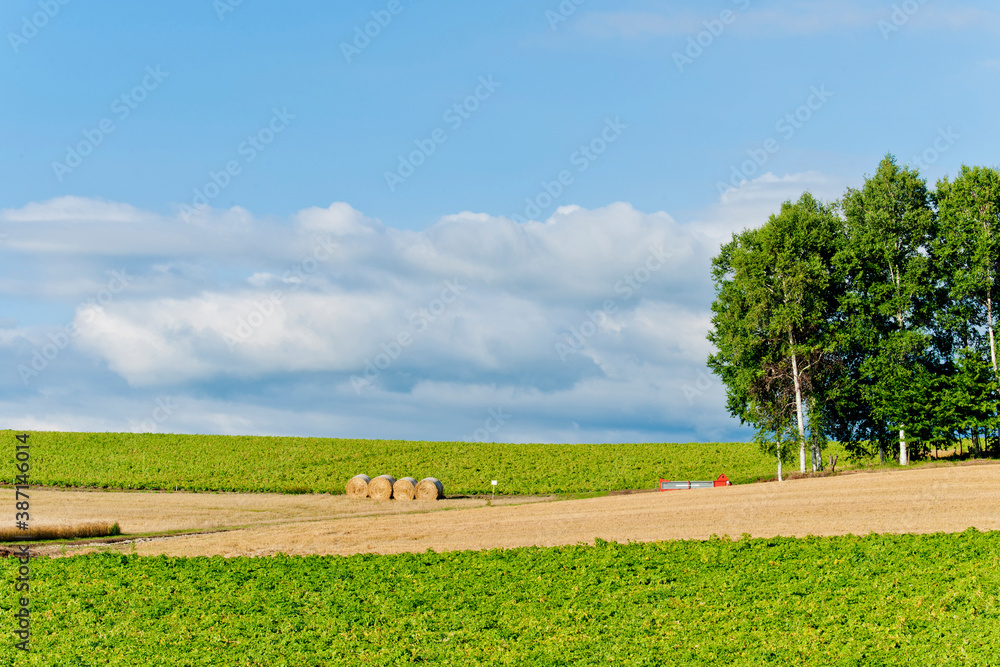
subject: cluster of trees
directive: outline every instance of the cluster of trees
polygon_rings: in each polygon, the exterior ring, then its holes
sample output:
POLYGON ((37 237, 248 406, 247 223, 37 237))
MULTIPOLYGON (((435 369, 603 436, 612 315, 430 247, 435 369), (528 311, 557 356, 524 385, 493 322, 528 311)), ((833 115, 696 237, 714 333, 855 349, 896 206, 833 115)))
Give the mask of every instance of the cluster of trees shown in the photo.
POLYGON ((955 179, 943 178, 932 191, 916 170, 902 167, 889 154, 860 189, 849 189, 839 201, 824 204, 805 192, 797 202, 787 202, 762 226, 735 234, 712 261, 716 293, 709 339, 717 349, 707 363, 726 385, 728 412, 755 427, 758 441, 780 461, 798 448, 800 471, 805 472, 808 451, 815 471, 823 468, 822 447, 830 439, 842 441, 854 455, 887 457, 887 451, 902 464, 927 455, 931 449, 969 441, 972 454, 1000 453, 1000 400, 995 329, 996 283, 1000 267, 1000 173, 993 168, 963 167, 955 179))

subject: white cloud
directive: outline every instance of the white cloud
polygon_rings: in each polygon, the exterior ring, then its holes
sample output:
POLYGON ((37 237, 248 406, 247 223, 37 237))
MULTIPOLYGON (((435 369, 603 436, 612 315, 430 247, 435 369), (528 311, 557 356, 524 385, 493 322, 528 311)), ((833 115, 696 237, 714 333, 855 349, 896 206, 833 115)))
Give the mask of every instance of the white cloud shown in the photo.
POLYGON ((730 188, 720 196, 719 200, 690 223, 696 234, 715 246, 730 239, 733 233, 764 224, 772 213, 777 213, 783 201, 796 200, 807 190, 822 201, 833 201, 844 194, 845 182, 818 172, 808 172, 779 176, 768 172, 757 178, 744 182, 737 188, 730 188))
MULTIPOLYGON (((734 230, 762 223, 786 201, 809 189, 821 197, 836 196, 839 185, 821 174, 767 175, 740 185, 695 219, 681 224, 665 212, 644 213, 623 202, 592 210, 563 206, 547 220, 521 223, 472 211, 446 216, 421 233, 394 229, 342 203, 301 211, 286 221, 259 221, 245 211, 208 211, 195 226, 115 204, 75 202, 75 209, 92 213, 90 221, 67 221, 65 201, 31 204, 4 218, 22 244, 12 251, 46 264, 57 250, 42 243, 54 226, 76 224, 92 244, 72 257, 95 276, 120 262, 128 263, 131 283, 97 308, 79 307, 74 323, 79 334, 32 386, 40 392, 94 382, 96 367, 106 392, 122 392, 121 379, 129 384, 127 407, 107 408, 107 419, 127 431, 147 422, 156 395, 180 396, 188 407, 161 429, 316 434, 336 427, 338 435, 467 438, 485 418, 484 409, 502 406, 518 414, 499 439, 554 441, 717 437, 734 429, 725 416, 722 387, 704 380, 711 293, 709 259, 734 230), (115 233, 93 212, 103 207, 113 218, 128 210, 135 234, 113 258, 90 252, 115 233), (225 400, 209 387, 230 387, 240 395, 225 400), (263 396, 278 397, 278 404, 262 409, 263 396), (153 254, 146 232, 165 250, 153 254), (184 240, 192 233, 199 235, 198 249, 184 240)), ((13 365, 26 363, 50 338, 46 327, 0 329, 0 352, 13 365)), ((48 396, 28 414, 61 426, 97 424, 72 417, 85 408, 57 410, 66 393, 48 396)), ((31 275, 45 295, 63 276, 31 275)))
POLYGON ((338 234, 316 247, 310 273, 300 268, 304 283, 279 270, 254 270, 239 287, 223 286, 182 297, 146 293, 156 280, 150 275, 137 279, 135 299, 125 295, 96 312, 80 311, 76 321, 82 345, 105 360, 110 368, 135 386, 167 384, 225 376, 259 377, 275 373, 320 372, 357 373, 401 335, 407 337, 406 352, 384 375, 404 373, 447 378, 488 373, 514 376, 545 364, 559 363, 554 344, 592 310, 611 299, 625 316, 646 298, 690 302, 692 289, 704 281, 706 247, 666 213, 644 214, 621 202, 601 209, 564 208, 547 221, 519 224, 507 219, 467 213, 446 217, 423 233, 404 232, 367 222, 353 208, 313 209, 296 215, 300 237, 321 230, 338 234))
POLYGON ((155 217, 128 204, 109 202, 99 199, 93 199, 71 196, 64 196, 41 203, 30 203, 19 209, 0 209, 0 222, 69 222, 82 223, 91 222, 114 223, 134 223, 147 221, 155 217))

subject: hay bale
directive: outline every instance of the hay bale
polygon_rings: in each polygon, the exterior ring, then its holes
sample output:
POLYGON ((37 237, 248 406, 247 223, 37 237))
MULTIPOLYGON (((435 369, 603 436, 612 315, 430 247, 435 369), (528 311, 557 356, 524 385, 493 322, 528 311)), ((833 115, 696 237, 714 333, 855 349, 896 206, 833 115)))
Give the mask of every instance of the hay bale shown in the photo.
POLYGON ((390 475, 381 475, 371 480, 368 486, 368 497, 378 500, 388 500, 392 498, 393 492, 393 486, 397 480, 390 475))
POLYGON ((397 500, 413 500, 417 484, 417 480, 412 477, 404 477, 395 482, 393 486, 393 498, 397 500))
POLYGON ((368 494, 368 486, 371 480, 367 475, 361 474, 350 479, 346 484, 346 493, 348 497, 359 498, 365 498, 368 494))
POLYGON ((444 490, 443 485, 438 479, 429 477, 422 480, 418 483, 414 493, 417 500, 437 500, 444 497, 444 490))

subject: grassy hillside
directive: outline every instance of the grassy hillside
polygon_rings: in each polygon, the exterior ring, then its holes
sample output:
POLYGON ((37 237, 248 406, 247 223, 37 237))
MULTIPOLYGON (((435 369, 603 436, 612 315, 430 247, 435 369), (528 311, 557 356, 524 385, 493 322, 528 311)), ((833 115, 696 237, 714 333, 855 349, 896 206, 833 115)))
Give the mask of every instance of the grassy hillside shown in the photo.
MULTIPOLYGON (((735 484, 774 474, 775 464, 750 443, 711 443, 583 444, 575 445, 436 442, 237 436, 207 436, 159 434, 34 432, 30 437, 32 484, 118 488, 343 493, 346 480, 355 474, 436 477, 445 482, 447 494, 488 493, 491 479, 499 480, 497 492, 510 494, 588 492, 655 487, 659 477, 678 480, 715 478, 724 472, 735 484)), ((13 453, 14 431, 2 431, 0 439, 13 453)))

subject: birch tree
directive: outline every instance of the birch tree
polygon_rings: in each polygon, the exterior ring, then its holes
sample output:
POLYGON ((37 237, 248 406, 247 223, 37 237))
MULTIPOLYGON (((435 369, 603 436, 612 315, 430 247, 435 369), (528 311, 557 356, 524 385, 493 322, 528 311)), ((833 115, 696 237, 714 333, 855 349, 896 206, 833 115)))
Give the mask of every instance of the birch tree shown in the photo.
MULTIPOLYGON (((773 438, 780 463, 788 429, 792 429, 799 448, 799 472, 806 472, 806 405, 812 402, 815 383, 830 347, 829 321, 837 302, 833 262, 840 233, 840 220, 825 206, 806 193, 795 203, 785 202, 777 215, 772 215, 764 226, 736 234, 713 261, 713 276, 717 295, 713 307, 712 329, 708 337, 719 351, 709 357, 709 366, 727 386, 727 407, 731 414, 773 438)), ((821 458, 813 453, 813 470, 821 466, 821 458)))
POLYGON ((900 465, 908 464, 907 428, 914 419, 913 407, 899 397, 913 393, 913 382, 926 376, 922 368, 929 348, 928 311, 933 285, 928 248, 935 231, 935 218, 926 184, 916 171, 899 167, 894 157, 889 155, 882 160, 876 173, 866 179, 861 189, 849 189, 842 202, 847 236, 844 252, 838 256, 838 263, 849 275, 850 291, 843 304, 852 321, 852 327, 870 353, 860 366, 860 373, 865 379, 864 393, 874 416, 891 424, 898 430, 900 465))
MULTIPOLYGON (((951 182, 947 177, 939 181, 935 195, 939 213, 939 234, 933 247, 941 283, 947 287, 947 298, 939 318, 940 328, 950 349, 946 350, 951 358, 963 357, 963 363, 955 365, 958 396, 968 397, 970 402, 980 392, 970 392, 971 388, 984 386, 978 378, 976 358, 982 359, 992 371, 994 381, 999 380, 996 337, 997 277, 1000 272, 1000 174, 995 169, 963 166, 957 178, 951 182)), ((974 451, 979 450, 980 427, 988 428, 993 450, 997 450, 997 434, 989 423, 996 419, 973 419, 967 416, 964 422, 971 430, 974 451)), ((961 414, 984 414, 981 407, 968 403, 961 414)))

